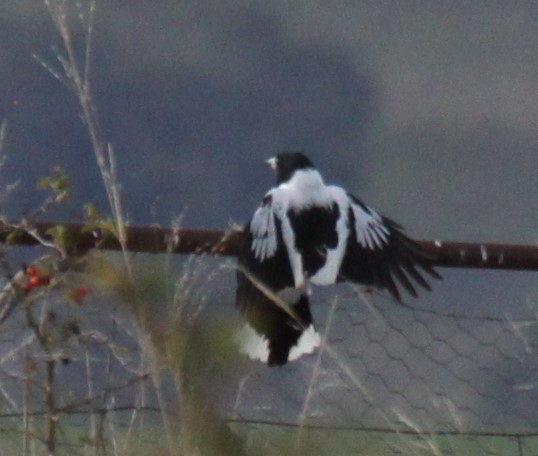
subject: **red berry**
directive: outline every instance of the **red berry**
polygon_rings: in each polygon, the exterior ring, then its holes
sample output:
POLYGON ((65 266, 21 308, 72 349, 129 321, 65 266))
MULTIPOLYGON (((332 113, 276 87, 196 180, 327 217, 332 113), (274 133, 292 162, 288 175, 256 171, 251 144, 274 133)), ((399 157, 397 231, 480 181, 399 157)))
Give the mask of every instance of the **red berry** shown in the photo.
POLYGON ((32 288, 41 284, 41 280, 40 277, 36 276, 30 276, 30 277, 28 280, 27 285, 28 285, 32 288))
POLYGON ((25 272, 27 276, 33 277, 37 275, 37 270, 35 266, 31 265, 30 265, 26 267, 25 272))
POLYGON ((79 286, 75 289, 75 294, 73 299, 78 303, 81 303, 82 301, 89 292, 89 288, 83 285, 79 286))

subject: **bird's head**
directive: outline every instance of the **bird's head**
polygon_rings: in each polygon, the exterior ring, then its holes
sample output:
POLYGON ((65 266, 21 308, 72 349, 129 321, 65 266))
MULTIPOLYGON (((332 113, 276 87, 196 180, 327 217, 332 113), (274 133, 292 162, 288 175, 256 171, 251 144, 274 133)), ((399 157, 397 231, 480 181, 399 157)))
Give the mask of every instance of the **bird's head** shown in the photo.
POLYGON ((270 158, 266 162, 270 167, 276 171, 277 175, 277 183, 280 184, 289 181, 297 170, 314 169, 314 166, 310 159, 300 152, 283 152, 274 157, 270 158))

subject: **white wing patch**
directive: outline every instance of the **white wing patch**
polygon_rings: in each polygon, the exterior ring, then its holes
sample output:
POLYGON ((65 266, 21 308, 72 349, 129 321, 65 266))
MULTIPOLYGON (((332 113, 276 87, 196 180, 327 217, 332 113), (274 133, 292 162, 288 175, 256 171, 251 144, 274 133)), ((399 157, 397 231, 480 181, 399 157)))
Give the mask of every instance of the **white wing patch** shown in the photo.
POLYGON ((240 353, 248 355, 251 360, 259 360, 265 363, 268 363, 269 353, 269 341, 264 337, 260 335, 249 325, 245 324, 235 337, 235 342, 239 344, 240 353))
MULTIPOLYGON (((268 362, 270 352, 268 339, 258 333, 246 323, 235 336, 235 342, 239 344, 240 353, 247 355, 253 360, 259 360, 265 363, 268 362)), ((294 361, 303 355, 312 354, 321 345, 321 338, 318 332, 314 329, 313 325, 310 325, 301 335, 296 344, 290 348, 287 361, 294 361)))
POLYGON ((383 223, 381 216, 373 210, 365 206, 363 207, 352 200, 350 200, 351 208, 353 212, 355 220, 355 228, 357 240, 362 246, 371 250, 378 248, 382 249, 384 244, 388 244, 388 238, 390 234, 388 229, 383 223))
POLYGON ((277 249, 277 237, 275 223, 275 216, 272 205, 272 200, 271 196, 267 196, 264 200, 260 207, 256 210, 250 223, 250 230, 253 238, 251 248, 254 253, 255 258, 261 262, 273 256, 277 249))
POLYGON ((301 335, 296 345, 291 348, 288 357, 288 361, 294 361, 303 355, 308 354, 312 354, 319 347, 321 343, 321 339, 319 333, 314 329, 313 325, 309 325, 309 326, 301 335))

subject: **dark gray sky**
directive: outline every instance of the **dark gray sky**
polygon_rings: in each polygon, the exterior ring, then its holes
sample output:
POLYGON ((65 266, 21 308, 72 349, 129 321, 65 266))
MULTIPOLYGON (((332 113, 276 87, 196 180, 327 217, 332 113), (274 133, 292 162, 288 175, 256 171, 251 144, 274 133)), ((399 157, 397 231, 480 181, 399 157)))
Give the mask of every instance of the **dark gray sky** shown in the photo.
MULTIPOLYGON (((537 235, 536 179, 538 127, 538 57, 535 31, 538 9, 535 2, 345 2, 300 1, 238 2, 98 1, 92 69, 95 98, 107 138, 116 147, 126 209, 134 223, 167 222, 184 211, 184 224, 224 228, 230 219, 244 221, 274 178, 262 164, 263 159, 284 148, 305 149, 330 180, 344 185, 381 211, 402 222, 414 236, 469 240, 534 241, 537 235)), ((26 187, 55 164, 62 164, 73 178, 77 198, 66 217, 78 218, 80 201, 94 200, 106 211, 104 194, 77 107, 68 92, 31 58, 35 52, 51 63, 55 60, 49 46, 61 43, 40 0, 21 0, 1 5, 0 84, 0 115, 8 121, 7 164, 3 178, 20 177, 26 187)), ((29 211, 33 201, 22 190, 10 211, 29 211)))

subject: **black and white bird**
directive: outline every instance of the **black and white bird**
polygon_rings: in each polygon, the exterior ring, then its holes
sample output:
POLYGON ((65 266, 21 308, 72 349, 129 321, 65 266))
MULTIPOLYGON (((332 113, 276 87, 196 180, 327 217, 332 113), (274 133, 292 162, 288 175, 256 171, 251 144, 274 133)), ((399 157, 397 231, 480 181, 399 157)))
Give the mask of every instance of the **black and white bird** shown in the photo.
POLYGON ((418 244, 405 235, 401 226, 370 208, 340 187, 326 184, 310 160, 301 152, 286 152, 266 161, 277 173, 277 185, 268 192, 244 229, 243 244, 238 260, 237 277, 236 306, 247 322, 240 336, 241 351, 270 365, 282 365, 304 354, 312 353, 320 343, 320 336, 315 330, 309 306, 310 285, 328 285, 343 281, 348 281, 387 291, 398 301, 402 301, 398 286, 403 286, 411 296, 417 297, 416 284, 427 290, 431 290, 423 276, 424 272, 435 279, 441 276, 432 268, 431 260, 418 244))

